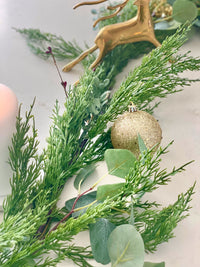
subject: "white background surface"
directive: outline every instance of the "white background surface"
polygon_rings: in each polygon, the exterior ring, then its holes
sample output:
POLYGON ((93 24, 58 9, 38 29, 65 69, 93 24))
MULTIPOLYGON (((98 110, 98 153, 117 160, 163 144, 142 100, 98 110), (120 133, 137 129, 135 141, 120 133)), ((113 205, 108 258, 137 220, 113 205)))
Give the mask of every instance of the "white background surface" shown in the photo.
MULTIPOLYGON (((93 18, 90 12, 90 7, 83 7, 74 11, 72 8, 78 1, 70 0, 0 0, 0 83, 6 84, 14 91, 17 96, 19 103, 23 103, 23 111, 27 110, 36 95, 36 104, 34 110, 36 125, 39 131, 40 149, 45 146, 45 139, 48 135, 48 130, 50 123, 50 118, 54 104, 57 98, 62 106, 64 99, 64 92, 60 85, 60 81, 55 68, 51 60, 46 62, 31 53, 24 40, 21 36, 12 29, 12 27, 27 28, 38 28, 43 31, 54 33, 61 36, 66 40, 70 40, 75 39, 81 45, 86 41, 91 46, 96 34, 92 28, 93 18)), ((200 175, 199 169, 200 161, 200 84, 196 83, 182 92, 168 97, 162 103, 155 111, 155 117, 159 120, 163 133, 163 146, 175 139, 175 141, 169 152, 163 159, 162 164, 163 168, 172 168, 174 165, 179 166, 191 160, 195 160, 195 162, 187 168, 185 172, 172 178, 172 182, 167 186, 160 188, 154 195, 149 197, 165 205, 175 202, 178 194, 185 191, 197 180, 196 192, 192 202, 191 216, 187 218, 179 224, 175 231, 176 238, 172 239, 167 243, 161 244, 155 254, 146 256, 146 260, 158 262, 161 261, 166 261, 166 267, 200 267, 199 251, 200 247, 200 185, 199 181, 200 175)), ((183 46, 182 51, 192 50, 192 56, 200 56, 200 36, 195 35, 183 46)), ((83 70, 78 65, 72 72, 63 74, 63 78, 69 84, 75 82, 83 70)), ((65 200, 76 195, 76 193, 69 181, 67 185, 68 190, 64 190, 60 203, 61 207, 65 200)), ((139 64, 140 60, 133 60, 118 77, 118 82, 116 88, 125 76, 134 66, 139 64)), ((87 243, 88 233, 82 233, 76 238, 80 245, 87 243)), ((101 163, 94 175, 99 178, 106 171, 105 164, 101 163)), ((74 266, 72 262, 67 261, 57 266, 74 266)), ((191 77, 198 78, 200 73, 187 73, 191 77)), ((59 64, 60 68, 66 63, 61 61, 59 64)), ((102 266, 99 264, 93 262, 93 266, 102 266)), ((110 183, 111 176, 106 182, 110 183)))

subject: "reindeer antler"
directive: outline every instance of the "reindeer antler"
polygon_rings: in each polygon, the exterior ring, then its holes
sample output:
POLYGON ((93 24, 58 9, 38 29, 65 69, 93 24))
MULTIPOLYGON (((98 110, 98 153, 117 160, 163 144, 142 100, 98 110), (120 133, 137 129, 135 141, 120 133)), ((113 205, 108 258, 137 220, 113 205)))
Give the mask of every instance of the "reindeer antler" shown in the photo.
POLYGON ((80 3, 74 6, 73 9, 75 9, 81 6, 86 5, 92 5, 102 3, 106 1, 109 1, 107 0, 98 0, 96 1, 88 1, 80 3))
POLYGON ((128 2, 130 0, 126 0, 122 3, 114 6, 108 6, 107 9, 109 10, 113 10, 117 8, 117 10, 113 13, 107 16, 105 16, 101 18, 97 19, 93 25, 94 28, 99 22, 104 20, 107 19, 111 18, 117 15, 125 6, 128 2))
MULTIPOLYGON (((109 15, 102 17, 98 19, 94 22, 93 27, 95 27, 99 22, 104 20, 107 19, 111 18, 117 15, 125 6, 128 2, 130 0, 125 0, 125 1, 117 5, 113 6, 108 6, 107 9, 109 10, 113 10, 118 9, 115 12, 109 15)), ((87 2, 83 2, 78 4, 74 6, 74 10, 75 9, 81 6, 86 5, 90 5, 102 3, 108 0, 96 0, 98 1, 87 2)))
POLYGON ((117 9, 115 8, 119 8, 123 9, 126 4, 127 4, 129 0, 125 0, 125 1, 117 5, 113 6, 108 6, 107 9, 112 10, 117 9))

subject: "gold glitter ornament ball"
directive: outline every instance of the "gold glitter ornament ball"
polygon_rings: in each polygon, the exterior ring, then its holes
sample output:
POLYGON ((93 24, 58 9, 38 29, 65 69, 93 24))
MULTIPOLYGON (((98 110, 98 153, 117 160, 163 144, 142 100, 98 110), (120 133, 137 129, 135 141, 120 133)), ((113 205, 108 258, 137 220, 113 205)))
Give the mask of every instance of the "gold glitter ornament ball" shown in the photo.
POLYGON ((114 148, 119 149, 127 149, 131 151, 138 158, 140 154, 139 146, 138 141, 138 134, 140 135, 144 142, 147 148, 150 149, 157 144, 160 144, 162 137, 162 131, 158 122, 153 116, 146 112, 137 110, 132 112, 126 112, 117 118, 112 127, 111 132, 111 140, 114 148))

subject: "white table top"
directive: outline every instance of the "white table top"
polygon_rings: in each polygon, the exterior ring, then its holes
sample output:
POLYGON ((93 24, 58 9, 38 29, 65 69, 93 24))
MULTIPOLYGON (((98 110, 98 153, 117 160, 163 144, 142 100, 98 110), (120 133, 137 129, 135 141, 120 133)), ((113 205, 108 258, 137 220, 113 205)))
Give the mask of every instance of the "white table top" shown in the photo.
MULTIPOLYGON (((10 87, 15 93, 20 103, 23 103, 23 111, 27 110, 36 95, 36 104, 34 110, 36 122, 36 126, 39 130, 40 148, 45 147, 45 139, 48 135, 48 131, 53 107, 57 98, 62 106, 64 99, 64 92, 60 85, 60 81, 55 68, 51 60, 46 62, 34 55, 30 51, 22 37, 12 29, 12 27, 27 28, 38 28, 43 31, 57 34, 62 36, 66 40, 70 40, 75 39, 81 46, 85 41, 90 45, 92 44, 96 34, 92 28, 93 18, 90 12, 91 7, 83 7, 74 11, 72 8, 77 1, 71 0, 61 0, 57 1, 53 0, 0 0, 0 82, 10 87)), ((176 237, 172 239, 167 243, 160 245, 157 252, 151 255, 146 255, 145 260, 157 262, 162 261, 166 261, 166 267, 199 267, 200 227, 200 147, 200 84, 196 83, 182 92, 168 97, 162 103, 155 111, 155 117, 159 120, 163 133, 163 138, 162 145, 168 144, 171 140, 175 141, 169 152, 163 159, 162 166, 168 168, 175 166, 179 166, 191 160, 196 160, 193 164, 187 167, 186 171, 175 176, 170 184, 162 187, 150 197, 155 199, 165 205, 175 202, 179 193, 184 192, 197 180, 196 192, 191 203, 192 207, 189 217, 182 221, 175 230, 176 237)), ((192 56, 200 56, 200 36, 195 35, 183 46, 182 51, 192 50, 192 56)), ((82 68, 78 65, 72 72, 62 74, 64 80, 67 80, 68 84, 75 82, 82 72, 82 68)), ((133 60, 118 77, 117 87, 123 78, 134 66, 139 64, 140 60, 133 60)), ((75 238, 79 245, 88 243, 88 233, 82 233, 75 238)), ((100 176, 105 170, 105 166, 102 162, 98 168, 95 174, 100 176)), ((76 192, 68 182, 68 188, 71 187, 69 197, 75 196, 76 192)), ((66 261, 57 266, 75 266, 72 262, 66 261)), ((64 204, 66 191, 64 191, 60 201, 61 206, 64 204)), ((196 78, 200 73, 188 73, 189 76, 196 78)), ((60 68, 66 63, 60 62, 58 64, 60 68)), ((93 262, 94 266, 102 266, 94 262, 93 262)))

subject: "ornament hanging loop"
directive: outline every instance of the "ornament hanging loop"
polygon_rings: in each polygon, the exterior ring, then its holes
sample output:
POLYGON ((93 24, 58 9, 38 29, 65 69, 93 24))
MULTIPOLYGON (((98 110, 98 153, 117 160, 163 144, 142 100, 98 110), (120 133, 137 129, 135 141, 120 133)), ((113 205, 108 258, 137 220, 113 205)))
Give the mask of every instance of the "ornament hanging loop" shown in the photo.
POLYGON ((128 105, 128 110, 130 113, 138 111, 137 110, 136 104, 135 106, 134 104, 131 100, 129 107, 128 105))

